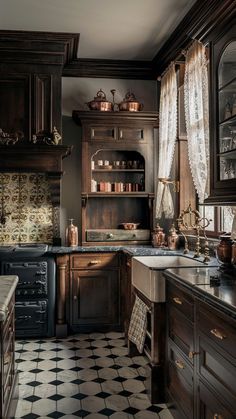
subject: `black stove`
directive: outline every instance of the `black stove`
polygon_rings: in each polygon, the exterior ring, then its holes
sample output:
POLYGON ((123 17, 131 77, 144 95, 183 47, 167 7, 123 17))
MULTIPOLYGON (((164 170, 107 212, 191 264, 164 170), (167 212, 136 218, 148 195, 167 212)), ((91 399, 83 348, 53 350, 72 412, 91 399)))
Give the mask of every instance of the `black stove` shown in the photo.
POLYGON ((25 244, 21 244, 16 246, 8 246, 0 247, 0 262, 1 274, 8 275, 16 275, 20 278, 15 292, 16 297, 15 314, 16 322, 16 337, 50 337, 54 335, 55 314, 55 262, 53 257, 47 254, 48 246, 44 244, 29 245, 25 244))

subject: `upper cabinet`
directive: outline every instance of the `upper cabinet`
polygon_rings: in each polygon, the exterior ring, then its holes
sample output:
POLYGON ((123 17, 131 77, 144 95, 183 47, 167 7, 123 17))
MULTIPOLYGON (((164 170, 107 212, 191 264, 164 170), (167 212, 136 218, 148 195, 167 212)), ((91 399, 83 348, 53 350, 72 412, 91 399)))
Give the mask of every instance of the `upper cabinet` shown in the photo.
POLYGON ((210 152, 211 158, 210 162, 211 172, 211 187, 210 196, 206 201, 215 204, 231 204, 236 202, 236 106, 236 25, 230 25, 221 37, 218 36, 212 44, 211 55, 210 100, 210 152))

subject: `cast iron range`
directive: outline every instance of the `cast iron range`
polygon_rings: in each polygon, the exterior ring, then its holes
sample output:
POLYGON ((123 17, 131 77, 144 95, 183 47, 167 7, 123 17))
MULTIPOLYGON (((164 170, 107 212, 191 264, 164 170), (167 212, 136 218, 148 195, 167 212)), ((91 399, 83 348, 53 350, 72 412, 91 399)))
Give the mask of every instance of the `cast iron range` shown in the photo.
POLYGON ((0 246, 0 266, 2 275, 18 275, 19 281, 16 290, 15 321, 16 337, 50 337, 54 335, 55 292, 55 262, 52 256, 47 255, 48 246, 44 244, 28 245, 23 244, 15 246, 0 246))

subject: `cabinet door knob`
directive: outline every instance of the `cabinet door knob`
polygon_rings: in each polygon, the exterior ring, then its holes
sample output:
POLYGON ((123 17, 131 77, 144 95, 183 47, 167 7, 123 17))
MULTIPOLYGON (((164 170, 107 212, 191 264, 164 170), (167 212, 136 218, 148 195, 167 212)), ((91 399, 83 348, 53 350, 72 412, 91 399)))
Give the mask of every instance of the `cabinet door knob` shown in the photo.
POLYGON ((96 265, 102 262, 101 261, 101 260, 91 260, 89 263, 89 265, 96 265))
POLYGON ((108 233, 107 236, 107 238, 111 238, 111 239, 115 236, 111 233, 108 233))
POLYGON ((181 302, 180 298, 176 297, 173 297, 173 301, 177 304, 182 305, 182 300, 181 302))
POLYGON ((78 298, 75 294, 73 297, 73 298, 75 302, 78 298))
POLYGON ((221 340, 225 339, 227 337, 223 335, 220 331, 216 329, 213 329, 209 332, 212 334, 217 338, 221 340))
POLYGON ((181 360, 176 360, 175 362, 176 366, 180 369, 184 369, 184 365, 183 362, 179 361, 181 360))

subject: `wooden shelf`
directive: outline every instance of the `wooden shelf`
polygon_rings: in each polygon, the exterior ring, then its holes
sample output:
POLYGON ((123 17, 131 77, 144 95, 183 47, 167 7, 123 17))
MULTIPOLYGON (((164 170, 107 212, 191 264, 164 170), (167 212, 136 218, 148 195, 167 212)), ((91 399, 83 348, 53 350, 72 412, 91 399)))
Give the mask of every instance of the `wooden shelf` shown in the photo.
POLYGON ((217 156, 222 157, 226 159, 236 159, 236 148, 231 150, 230 150, 217 154, 217 156))
POLYGON ((92 169, 92 172, 98 172, 102 173, 107 172, 144 172, 144 169, 92 169))
POLYGON ((142 191, 138 192, 90 192, 88 193, 82 192, 81 196, 84 198, 88 197, 86 198, 94 197, 92 198, 100 197, 104 198, 111 197, 131 197, 150 198, 154 198, 154 194, 153 193, 149 194, 151 193, 141 192, 142 191))

